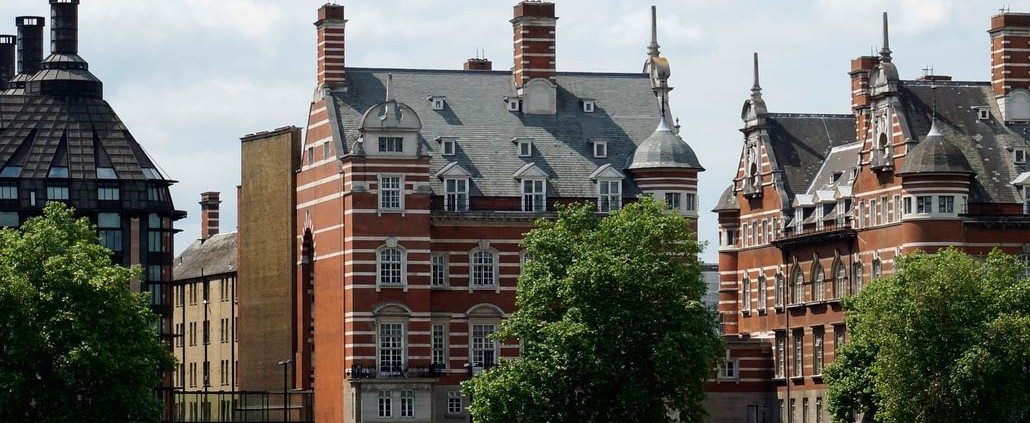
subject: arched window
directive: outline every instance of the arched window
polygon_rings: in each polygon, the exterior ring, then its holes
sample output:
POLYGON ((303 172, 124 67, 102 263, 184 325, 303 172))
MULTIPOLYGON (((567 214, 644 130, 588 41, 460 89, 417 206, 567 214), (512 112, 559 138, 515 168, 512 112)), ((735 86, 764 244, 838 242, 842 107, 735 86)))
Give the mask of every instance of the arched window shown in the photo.
POLYGON ((821 301, 825 300, 825 275, 822 267, 817 261, 813 266, 814 268, 812 272, 813 294, 813 301, 821 301))
POLYGON ((404 251, 398 248, 384 248, 378 251, 377 259, 378 275, 378 284, 382 286, 399 286, 404 284, 404 251))
POLYGON ((791 304, 801 304, 804 300, 804 276, 800 266, 795 266, 792 279, 791 294, 791 304))
POLYGON ((751 311, 751 286, 749 277, 745 276, 742 282, 742 311, 747 313, 751 311))
POLYGON ((838 260, 835 264, 834 271, 834 298, 841 298, 847 294, 848 280, 847 271, 843 263, 838 260))
POLYGON ((497 281, 497 263, 496 254, 488 250, 475 250, 471 255, 471 285, 475 287, 495 286, 497 281))
POLYGON ((877 279, 881 277, 882 267, 881 261, 878 257, 874 259, 872 265, 872 279, 877 279))
POLYGON ((852 264, 852 275, 853 273, 851 294, 858 294, 862 287, 863 283, 863 263, 859 261, 852 264))

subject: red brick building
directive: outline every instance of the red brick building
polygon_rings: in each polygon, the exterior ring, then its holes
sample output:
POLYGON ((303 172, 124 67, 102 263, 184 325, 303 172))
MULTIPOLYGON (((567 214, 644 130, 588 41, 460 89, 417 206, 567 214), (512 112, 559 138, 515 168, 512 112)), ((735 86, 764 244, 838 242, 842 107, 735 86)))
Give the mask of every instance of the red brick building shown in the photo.
POLYGON ((821 377, 824 367, 834 360, 834 351, 848 339, 839 299, 857 292, 871 280, 893 272, 895 257, 909 252, 955 246, 977 255, 998 247, 1012 254, 1030 252, 1030 221, 1027 217, 1027 131, 1030 120, 1030 78, 1027 55, 1030 14, 1006 13, 991 18, 992 82, 959 82, 945 76, 928 75, 916 80, 901 80, 889 47, 886 13, 883 25, 883 47, 878 56, 862 56, 851 62, 852 115, 770 113, 759 84, 757 54, 754 85, 742 113, 744 140, 738 172, 716 207, 720 228, 720 306, 725 334, 731 345, 763 343, 764 358, 734 348, 729 367, 742 384, 740 391, 765 390, 768 402, 736 410, 716 421, 762 421, 758 416, 764 409, 768 421, 827 422, 826 387, 821 377))
POLYGON ((346 67, 344 6, 328 4, 318 10, 318 82, 296 175, 296 261, 293 387, 315 389, 316 420, 356 422, 395 418, 440 422, 468 420, 458 383, 467 377, 467 364, 475 371, 518 354, 518 345, 498 345, 486 338, 514 308, 517 276, 525 256, 518 243, 537 218, 554 216, 555 204, 586 201, 596 203, 600 212, 613 210, 642 194, 652 194, 675 205, 686 217, 696 217, 697 172, 703 170, 691 149, 679 136, 667 104, 669 67, 653 40, 643 73, 557 72, 555 50, 557 16, 554 3, 525 1, 514 6, 512 70, 494 71, 490 60, 470 59, 461 70, 378 69, 346 67))

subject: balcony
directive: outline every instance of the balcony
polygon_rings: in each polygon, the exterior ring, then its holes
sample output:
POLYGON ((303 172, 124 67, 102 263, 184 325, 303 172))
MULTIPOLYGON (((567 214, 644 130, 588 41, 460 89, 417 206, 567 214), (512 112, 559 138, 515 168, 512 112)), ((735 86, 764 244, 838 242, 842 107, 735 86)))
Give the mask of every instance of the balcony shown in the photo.
POLYGON ((356 364, 351 366, 346 372, 347 379, 372 379, 395 378, 423 379, 428 378, 436 378, 442 376, 445 368, 443 364, 435 363, 433 364, 427 364, 395 366, 387 371, 383 371, 379 369, 374 365, 368 365, 356 364))
POLYGON ((825 222, 821 228, 813 224, 807 224, 800 228, 794 227, 787 228, 780 232, 778 238, 771 243, 778 248, 783 249, 840 240, 852 240, 856 238, 857 232, 852 226, 850 220, 834 220, 825 222))

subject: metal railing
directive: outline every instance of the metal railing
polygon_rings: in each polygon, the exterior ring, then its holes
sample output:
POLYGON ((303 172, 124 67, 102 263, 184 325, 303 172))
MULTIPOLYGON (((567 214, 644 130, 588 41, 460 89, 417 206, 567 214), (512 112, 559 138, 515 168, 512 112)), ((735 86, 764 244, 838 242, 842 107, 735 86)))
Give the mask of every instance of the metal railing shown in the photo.
POLYGON ((271 423, 275 422, 314 423, 313 402, 313 393, 309 391, 291 391, 287 393, 289 402, 282 392, 240 392, 229 392, 175 391, 174 395, 173 422, 194 423, 229 423, 244 422, 271 423))

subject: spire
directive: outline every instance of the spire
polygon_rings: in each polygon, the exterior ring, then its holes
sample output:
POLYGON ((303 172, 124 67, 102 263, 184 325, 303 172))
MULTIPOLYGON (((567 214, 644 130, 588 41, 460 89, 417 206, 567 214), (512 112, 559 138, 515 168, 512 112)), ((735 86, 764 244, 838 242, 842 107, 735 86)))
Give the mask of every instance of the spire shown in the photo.
POLYGON ((934 81, 931 81, 932 102, 932 106, 931 127, 926 137, 935 136, 940 136, 941 134, 936 124, 937 106, 936 91, 937 87, 934 81))
POLYGON ((656 6, 652 4, 651 9, 651 42, 648 48, 648 53, 650 57, 659 57, 660 55, 659 45, 657 41, 657 19, 656 6))
POLYGON ((882 62, 891 62, 891 54, 892 52, 889 47, 888 13, 883 11, 883 45, 880 51, 880 57, 882 62))
POLYGON ((759 77, 759 57, 757 52, 754 52, 753 64, 754 80, 753 86, 751 90, 752 94, 752 97, 761 97, 761 89, 759 77))

